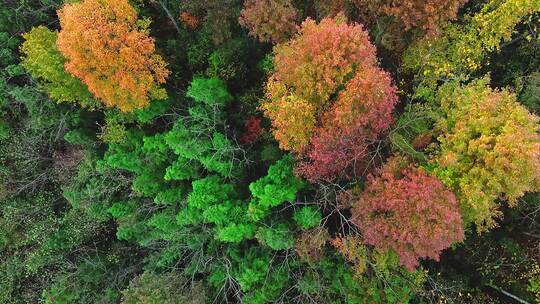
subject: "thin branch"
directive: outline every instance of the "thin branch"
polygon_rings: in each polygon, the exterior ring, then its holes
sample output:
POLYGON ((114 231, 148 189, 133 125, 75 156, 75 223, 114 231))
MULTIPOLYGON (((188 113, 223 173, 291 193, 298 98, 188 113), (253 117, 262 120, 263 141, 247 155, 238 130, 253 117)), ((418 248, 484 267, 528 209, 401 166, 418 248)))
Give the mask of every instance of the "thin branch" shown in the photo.
POLYGON ((501 288, 491 284, 486 284, 486 286, 490 287, 507 296, 520 303, 525 304, 532 304, 506 291, 501 288))
POLYGON ((172 23, 173 25, 176 29, 178 33, 181 33, 181 30, 173 15, 172 15, 170 11, 165 5, 162 1, 157 0, 156 2, 158 3, 165 12, 172 23))

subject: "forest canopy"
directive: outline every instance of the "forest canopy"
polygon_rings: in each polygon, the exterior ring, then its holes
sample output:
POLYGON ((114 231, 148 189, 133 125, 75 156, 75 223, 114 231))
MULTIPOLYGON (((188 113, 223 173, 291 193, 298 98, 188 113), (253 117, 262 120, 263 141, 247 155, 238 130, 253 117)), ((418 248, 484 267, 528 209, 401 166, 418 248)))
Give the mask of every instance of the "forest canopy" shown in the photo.
POLYGON ((0 4, 0 303, 111 304, 295 303, 318 304, 540 303, 540 1, 532 0, 207 0, 75 0, 41 1, 11 0, 0 4))

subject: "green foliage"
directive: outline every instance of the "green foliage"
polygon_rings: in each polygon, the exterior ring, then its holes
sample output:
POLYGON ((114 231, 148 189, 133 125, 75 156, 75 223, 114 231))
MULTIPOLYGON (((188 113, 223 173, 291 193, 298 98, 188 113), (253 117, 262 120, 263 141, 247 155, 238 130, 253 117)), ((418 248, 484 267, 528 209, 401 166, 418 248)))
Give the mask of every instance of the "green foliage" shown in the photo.
POLYGON ((63 195, 70 205, 78 209, 83 210, 96 219, 103 220, 107 219, 107 208, 112 205, 115 195, 129 187, 124 179, 109 167, 100 166, 93 157, 89 156, 81 161, 78 167, 78 172, 72 179, 70 183, 63 188, 63 195))
POLYGON ((286 224, 282 223, 278 223, 270 226, 264 226, 259 228, 257 232, 256 236, 259 242, 269 247, 274 250, 280 250, 289 249, 293 247, 295 240, 292 233, 290 229, 286 224))
POLYGON ((195 78, 191 83, 191 84, 186 95, 194 99, 198 103, 208 105, 225 106, 232 100, 232 96, 227 92, 225 85, 219 78, 195 78))
POLYGON ((208 34, 203 32, 199 32, 194 43, 190 44, 187 50, 187 58, 189 66, 193 71, 200 71, 204 69, 208 64, 208 59, 212 51, 212 43, 208 34))
POLYGON ((218 132, 214 132, 210 134, 202 134, 198 133, 198 129, 189 129, 180 121, 176 123, 171 131, 165 135, 165 140, 167 144, 179 158, 173 167, 168 169, 168 179, 183 179, 186 177, 193 177, 193 171, 188 167, 185 173, 178 172, 181 168, 186 167, 185 164, 195 165, 199 164, 208 171, 217 173, 225 177, 229 177, 234 175, 234 171, 238 169, 235 165, 236 160, 235 157, 236 148, 233 143, 222 134, 218 132), (189 164, 194 162, 196 164, 189 164))
POLYGON ((298 226, 303 229, 308 229, 316 227, 320 224, 321 220, 321 213, 319 209, 314 207, 303 207, 294 213, 293 217, 298 226))
POLYGON ((143 109, 137 109, 133 111, 135 118, 136 122, 140 124, 148 124, 153 122, 159 117, 165 114, 171 105, 171 100, 155 100, 143 109))
POLYGON ((270 252, 260 247, 249 247, 241 251, 232 249, 229 254, 233 263, 233 268, 231 272, 232 277, 238 282, 242 291, 246 293, 245 300, 249 303, 270 303, 279 296, 288 280, 287 275, 284 271, 283 266, 272 264, 272 256, 270 252))
POLYGON ((0 118, 0 141, 9 138, 10 132, 10 127, 5 120, 4 120, 0 118))
MULTIPOLYGON (((335 255, 331 255, 323 259, 316 264, 313 270, 304 272, 295 287, 298 291, 301 298, 306 300, 311 299, 316 299, 321 302, 334 304, 343 303, 362 303, 362 297, 364 293, 363 289, 365 286, 360 284, 355 278, 351 268, 346 265, 343 260, 335 255)), ((365 295, 370 296, 367 293, 365 295)))
POLYGON ((391 303, 408 303, 412 301, 415 295, 421 287, 425 280, 425 274, 423 270, 418 270, 411 272, 403 268, 399 267, 399 262, 398 258, 395 254, 388 252, 376 253, 374 259, 374 270, 376 279, 372 278, 370 283, 366 284, 367 286, 372 285, 368 289, 368 294, 372 295, 372 301, 376 301, 391 303))
POLYGON ((267 176, 263 177, 249 185, 253 198, 249 205, 249 214, 253 219, 258 220, 266 216, 271 208, 279 205, 285 202, 294 202, 298 191, 304 187, 304 182, 299 179, 294 175, 293 170, 294 162, 292 156, 289 155, 284 157, 269 168, 267 176))
POLYGON ((121 124, 113 123, 108 123, 103 129, 101 134, 99 135, 99 139, 104 142, 106 143, 113 144, 117 144, 122 143, 127 135, 127 131, 125 125, 121 124))
POLYGON ((19 39, 13 37, 7 32, 0 32, 0 65, 14 69, 18 66, 12 64, 16 61, 15 51, 19 43, 19 39))
POLYGON ((260 287, 245 295, 243 299, 244 303, 256 304, 271 303, 276 301, 283 292, 289 281, 287 270, 285 267, 283 267, 276 269, 272 269, 270 273, 267 274, 264 284, 260 287))
MULTIPOLYGON (((58 205, 56 193, 51 192, 47 194, 39 194, 2 202, 0 225, 2 229, 0 245, 3 252, 15 252, 8 259, 0 263, 0 267, 5 275, 0 281, 3 292, 0 296, 0 300, 5 303, 15 303, 19 301, 38 302, 31 290, 27 290, 23 287, 34 279, 45 283, 51 280, 54 273, 42 272, 47 268, 56 267, 68 272, 72 272, 64 267, 70 263, 72 252, 85 247, 85 243, 94 237, 103 237, 102 231, 103 227, 102 223, 75 209, 59 214, 54 210, 58 205)), ((71 277, 69 288, 67 282, 55 278, 51 288, 56 298, 65 299, 66 303, 91 303, 103 295, 100 287, 90 285, 107 283, 94 273, 85 273, 85 282, 75 282, 71 277), (87 285, 82 289, 77 284, 87 285)), ((84 265, 77 267, 79 272, 89 271, 93 272, 103 268, 93 268, 94 264, 88 263, 84 269, 84 265)), ((89 254, 83 248, 82 255, 89 254)), ((42 288, 47 288, 46 284, 42 288)))
POLYGON ((540 72, 536 72, 531 74, 526 77, 525 86, 520 95, 518 99, 525 106, 532 112, 536 114, 540 114, 540 72))
POLYGON ((274 66, 274 58, 272 54, 267 54, 263 59, 259 61, 258 65, 261 70, 265 73, 269 75, 275 71, 274 66))
POLYGON ((78 79, 67 73, 64 69, 65 60, 57 49, 56 44, 57 34, 42 26, 33 28, 33 30, 23 35, 26 41, 22 45, 21 49, 25 56, 20 64, 34 77, 43 81, 43 86, 53 100, 58 102, 77 103, 84 107, 93 108, 97 107, 97 104, 85 85, 78 79))
POLYGON ((47 304, 62 303, 93 303, 98 302, 111 303, 117 301, 120 295, 119 292, 113 289, 113 285, 109 286, 103 285, 109 282, 106 277, 113 270, 110 268, 114 267, 114 261, 110 261, 110 257, 93 256, 89 259, 79 264, 74 272, 62 274, 56 278, 50 289, 43 292, 42 297, 42 301, 47 304))
MULTIPOLYGON (((386 27, 393 21, 386 17, 365 21, 357 1, 292 1, 286 8, 305 20, 304 33, 275 47, 257 42, 239 23, 244 0, 129 1, 142 20, 134 23, 167 63, 167 98, 126 114, 117 109, 104 109, 94 101, 86 86, 64 70, 66 61, 57 48, 58 9, 66 3, 87 2, 109 7, 114 15, 126 15, 127 1, 100 0, 32 1, 2 1, 0 12, 0 303, 249 303, 254 304, 277 303, 500 303, 506 299, 501 289, 531 303, 538 302, 540 268, 536 258, 538 193, 522 194, 537 189, 538 122, 525 109, 538 113, 540 30, 537 0, 472 1, 459 12, 456 23, 441 22, 455 13, 419 1, 412 11, 442 14, 439 31, 412 44, 400 63, 401 52, 384 46, 404 45, 423 34, 421 21, 411 32, 386 27), (370 238, 351 217, 352 198, 366 193, 367 176, 391 154, 407 154, 413 165, 441 178, 455 193, 467 222, 497 223, 502 227, 480 236, 470 233, 464 243, 446 250, 438 263, 422 261, 420 269, 410 272, 400 266, 399 256, 391 251, 379 251, 366 244, 370 238), (268 100, 296 110, 280 113, 278 122, 292 131, 289 135, 318 143, 308 150, 296 146, 294 156, 282 152, 272 134, 271 122, 261 117, 268 100), (331 164, 350 160, 365 151, 369 165, 351 164, 362 173, 350 182, 341 178, 341 169, 324 173, 316 167, 309 174, 327 174, 328 180, 300 181, 300 164, 315 160, 331 164), (391 101, 392 107, 384 106, 385 117, 370 109, 382 100, 391 101), (334 122, 338 120, 368 133, 349 133, 334 122), (325 136, 315 142, 308 132, 327 126, 325 136), (257 140, 248 142, 251 122, 256 121, 257 140), (343 10, 348 17, 325 18, 343 10), (493 81, 480 80, 479 75, 490 74, 493 81), (399 91, 392 88, 391 79, 398 79, 399 91), (381 75, 378 62, 390 72, 381 75), (318 119, 305 123, 306 113, 318 119), (374 35, 377 46, 367 42, 374 35)), ((75 43, 90 51, 75 54, 88 58, 105 49, 94 64, 107 67, 130 64, 148 45, 136 43, 136 32, 108 31, 106 46, 99 43, 103 35, 94 33, 93 44, 75 43)), ((110 89, 110 79, 128 95, 143 87, 128 82, 141 66, 132 65, 120 77, 106 67, 97 82, 110 89)), ((410 214, 395 222, 396 213, 380 209, 370 215, 394 224, 434 222, 412 207, 410 214)), ((268 20, 295 31, 273 11, 259 10, 261 29, 270 33, 277 28, 265 27, 268 20)), ((394 21, 414 20, 419 17, 371 6, 372 11, 395 16, 394 21)), ((78 17, 71 23, 86 34, 88 19, 78 17)), ((405 197, 397 193, 395 201, 401 211, 405 197)), ((449 231, 428 229, 432 235, 449 235, 449 231)), ((414 187, 420 198, 427 197, 420 184, 414 187)), ((259 8, 282 1, 257 1, 259 8)), ((407 234, 398 245, 405 246, 412 236, 407 234)), ((397 187, 381 188, 396 194, 397 187)), ((120 91, 105 90, 111 97, 120 91)))
POLYGON ((540 301, 540 279, 536 278, 531 278, 529 281, 529 285, 527 290, 532 293, 536 295, 536 301, 540 301))
POLYGON ((67 132, 64 136, 64 140, 73 145, 77 145, 86 146, 86 147, 91 146, 94 142, 95 141, 91 134, 87 134, 89 133, 84 129, 75 129, 67 132))
POLYGON ((204 288, 201 283, 191 283, 181 276, 181 274, 173 273, 157 274, 149 272, 145 272, 131 281, 129 287, 122 291, 123 297, 121 304, 182 304, 186 303, 195 304, 203 304, 208 302, 205 293, 204 288))
POLYGON ((217 176, 210 176, 199 180, 195 180, 192 184, 192 192, 188 195, 187 202, 187 206, 179 212, 176 218, 179 225, 194 225, 204 223, 215 224, 216 237, 222 241, 236 243, 253 237, 255 232, 254 226, 248 223, 244 215, 246 212, 246 204, 241 201, 237 196, 234 187, 230 184, 225 183, 217 176))
POLYGON ((245 52, 246 48, 245 40, 234 40, 222 46, 211 53, 209 59, 209 66, 206 73, 212 77, 217 77, 227 82, 240 83, 245 80, 247 72, 246 64, 242 61, 246 56, 245 52))
POLYGON ((241 152, 230 139, 225 136, 221 131, 224 127, 223 107, 233 99, 227 91, 223 82, 215 78, 196 78, 192 82, 187 94, 195 100, 196 104, 188 109, 190 116, 187 120, 179 119, 165 136, 165 141, 169 148, 179 157, 167 171, 166 179, 184 179, 191 178, 196 176, 194 167, 202 166, 207 171, 217 173, 225 177, 230 177, 235 175, 240 166, 236 155, 241 152))
POLYGON ((427 156, 421 150, 425 149, 429 144, 432 138, 431 130, 438 115, 428 105, 422 104, 413 104, 407 106, 404 113, 399 118, 390 132, 389 137, 393 150, 410 156, 413 159, 424 163, 427 159, 427 156))

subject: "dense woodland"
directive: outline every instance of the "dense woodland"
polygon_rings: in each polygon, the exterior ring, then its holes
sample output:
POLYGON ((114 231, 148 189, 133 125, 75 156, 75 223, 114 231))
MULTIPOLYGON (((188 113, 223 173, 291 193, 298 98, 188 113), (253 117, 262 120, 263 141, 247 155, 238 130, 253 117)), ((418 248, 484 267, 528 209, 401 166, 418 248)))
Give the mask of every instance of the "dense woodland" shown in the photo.
POLYGON ((540 97, 540 0, 0 0, 0 303, 122 303, 127 304, 280 303, 540 303, 540 97))

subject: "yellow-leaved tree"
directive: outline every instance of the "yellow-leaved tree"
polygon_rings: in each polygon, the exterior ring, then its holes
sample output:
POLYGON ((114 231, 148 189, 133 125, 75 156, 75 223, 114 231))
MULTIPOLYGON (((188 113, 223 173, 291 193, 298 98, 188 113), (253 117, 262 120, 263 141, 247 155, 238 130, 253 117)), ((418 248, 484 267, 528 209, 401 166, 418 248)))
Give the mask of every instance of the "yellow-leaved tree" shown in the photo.
POLYGON ((514 29, 525 17, 540 10, 540 0, 492 0, 483 6, 482 10, 475 15, 466 17, 467 24, 463 26, 448 23, 442 30, 439 36, 429 36, 412 44, 404 54, 403 61, 403 69, 416 73, 416 80, 423 85, 431 88, 435 87, 438 80, 451 79, 461 76, 465 76, 479 69, 487 55, 491 52, 499 50, 500 44, 511 40, 514 29))
POLYGON ((485 231, 496 226, 495 220, 502 215, 499 209, 500 199, 504 199, 513 207, 526 192, 540 191, 540 151, 539 118, 528 112, 526 108, 518 103, 516 95, 506 90, 493 90, 488 85, 488 79, 486 78, 464 86, 456 82, 451 82, 442 86, 437 95, 441 105, 442 116, 436 125, 441 134, 438 139, 440 143, 440 149, 435 159, 437 167, 435 171, 441 180, 453 189, 457 195, 465 225, 475 224, 478 232, 485 231))

